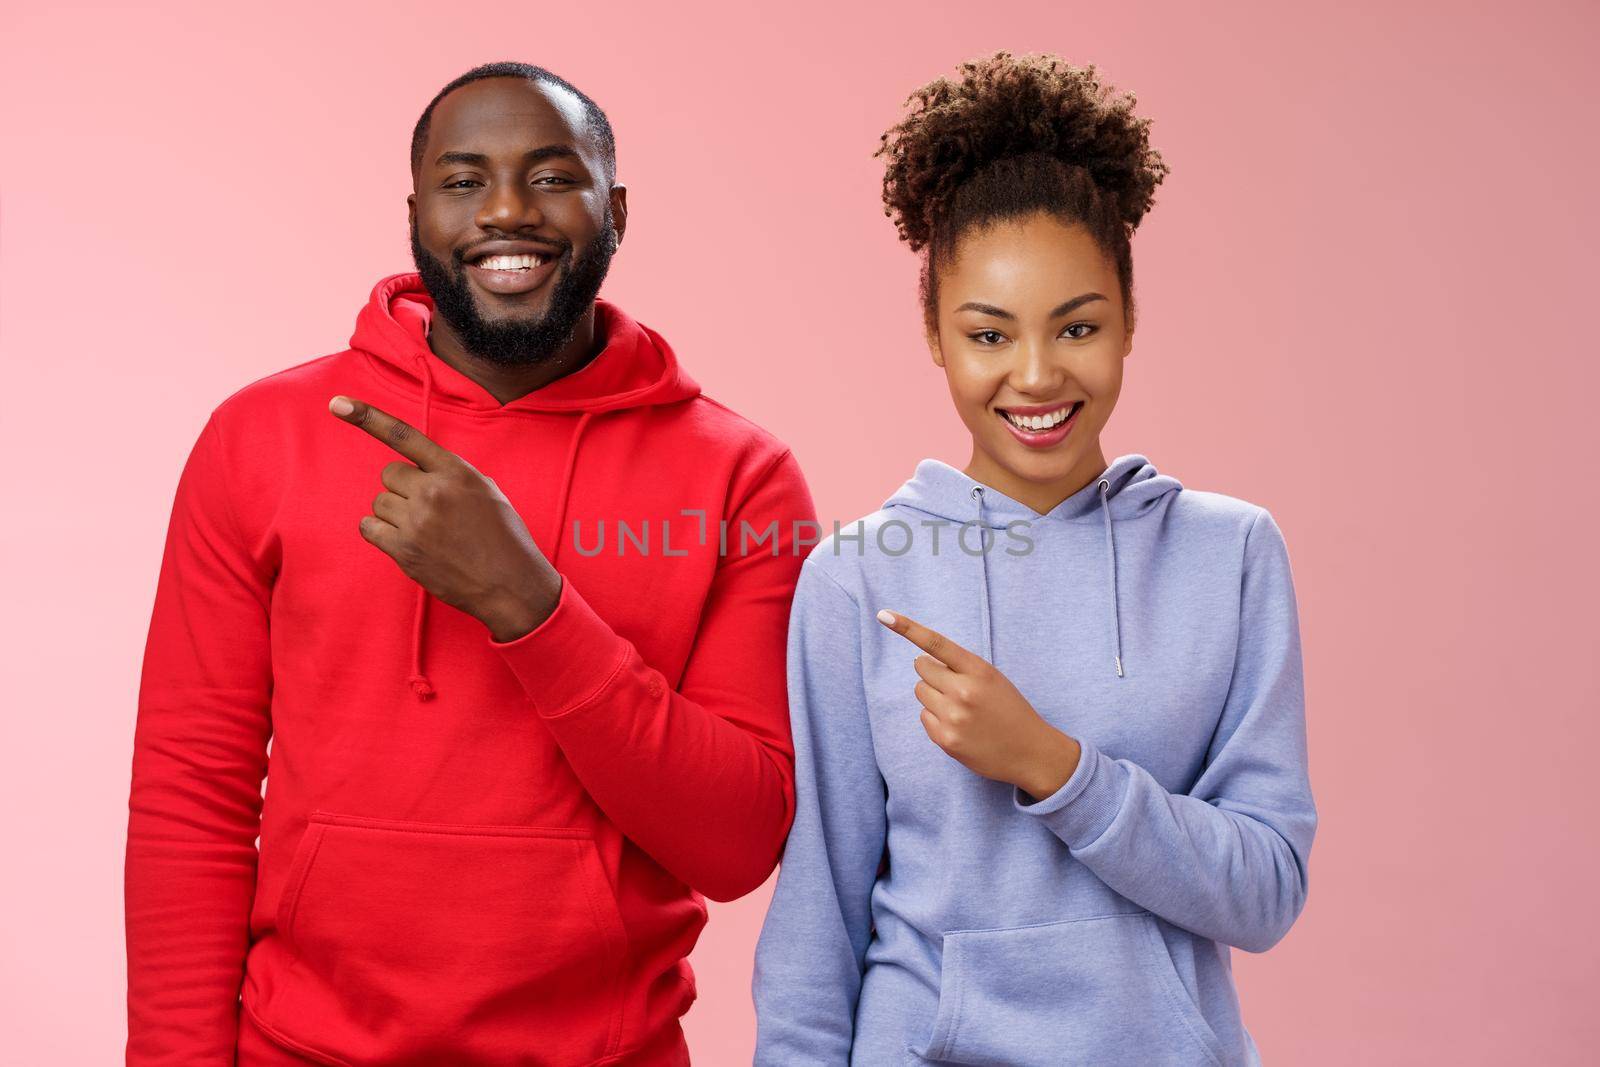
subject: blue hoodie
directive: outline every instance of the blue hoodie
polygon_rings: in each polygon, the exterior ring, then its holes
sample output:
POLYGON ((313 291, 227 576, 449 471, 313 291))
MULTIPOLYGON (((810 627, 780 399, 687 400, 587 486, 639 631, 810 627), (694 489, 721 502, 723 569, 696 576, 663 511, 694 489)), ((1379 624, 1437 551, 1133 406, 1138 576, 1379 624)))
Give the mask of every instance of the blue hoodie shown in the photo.
POLYGON ((1267 509, 1221 494, 1188 489, 1131 453, 1044 515, 936 460, 925 460, 882 509, 822 540, 805 560, 792 608, 788 649, 789 691, 796 757, 797 810, 755 959, 756 1064, 1202 1065, 1258 1064, 1232 980, 1230 946, 1261 953, 1282 939, 1303 908, 1317 816, 1309 783, 1297 608, 1285 540, 1267 509), (1058 792, 1039 799, 971 772, 929 740, 914 693, 916 648, 873 618, 882 607, 909 615, 994 663, 1050 723, 1081 742, 1081 763, 1058 792))

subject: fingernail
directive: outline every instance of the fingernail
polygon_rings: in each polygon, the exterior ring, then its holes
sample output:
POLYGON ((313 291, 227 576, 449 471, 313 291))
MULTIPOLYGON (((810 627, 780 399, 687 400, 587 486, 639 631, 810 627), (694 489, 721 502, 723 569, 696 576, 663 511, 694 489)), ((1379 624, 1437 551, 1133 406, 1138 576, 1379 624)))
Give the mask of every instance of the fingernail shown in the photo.
POLYGON ((883 624, 892 626, 896 620, 893 613, 886 609, 878 611, 876 618, 883 624))
POLYGON ((342 416, 352 413, 354 409, 352 403, 346 398, 342 396, 335 396, 330 404, 330 409, 334 414, 342 416))

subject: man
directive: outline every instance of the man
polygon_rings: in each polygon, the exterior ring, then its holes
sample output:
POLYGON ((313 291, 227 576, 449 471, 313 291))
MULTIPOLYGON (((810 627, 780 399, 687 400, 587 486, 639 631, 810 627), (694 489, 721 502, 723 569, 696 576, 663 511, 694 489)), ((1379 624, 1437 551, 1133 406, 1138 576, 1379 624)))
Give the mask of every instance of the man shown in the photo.
POLYGON ((350 349, 277 372, 234 393, 212 413, 180 476, 146 648, 136 729, 126 864, 129 1064, 684 1064, 688 1057, 678 1020, 696 995, 689 954, 706 919, 702 896, 727 901, 758 887, 775 866, 794 806, 783 662, 787 615, 813 506, 795 459, 779 441, 702 394, 660 336, 596 295, 628 218, 608 121, 590 99, 547 70, 491 63, 447 84, 418 121, 412 148, 411 237, 418 273, 383 278, 359 315, 350 349))

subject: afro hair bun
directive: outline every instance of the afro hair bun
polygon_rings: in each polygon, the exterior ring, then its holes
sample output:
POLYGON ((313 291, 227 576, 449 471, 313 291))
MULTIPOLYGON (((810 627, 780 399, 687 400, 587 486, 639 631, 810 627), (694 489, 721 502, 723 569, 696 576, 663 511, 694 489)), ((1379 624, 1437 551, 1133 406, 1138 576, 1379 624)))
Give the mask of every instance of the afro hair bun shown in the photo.
POLYGON ((909 113, 882 136, 877 154, 888 158, 882 187, 885 214, 892 218, 901 237, 916 252, 933 240, 939 222, 961 185, 989 165, 1014 157, 1043 155, 1085 169, 1101 194, 1113 196, 1117 213, 1130 236, 1154 203, 1154 190, 1170 169, 1148 142, 1149 120, 1134 115, 1134 93, 1118 94, 1098 80, 1094 65, 1078 68, 1048 54, 1017 57, 1004 51, 962 64, 959 80, 940 77, 908 96, 909 113))

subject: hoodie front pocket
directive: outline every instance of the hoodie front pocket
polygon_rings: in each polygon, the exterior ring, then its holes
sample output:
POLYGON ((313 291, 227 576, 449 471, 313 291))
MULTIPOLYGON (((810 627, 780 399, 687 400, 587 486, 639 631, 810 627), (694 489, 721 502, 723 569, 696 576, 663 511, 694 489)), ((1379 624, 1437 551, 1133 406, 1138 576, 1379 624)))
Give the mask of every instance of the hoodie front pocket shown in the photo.
POLYGON ((620 1045, 626 934, 593 838, 580 829, 436 824, 356 817, 313 812, 296 852, 277 912, 278 929, 295 961, 273 990, 266 1020, 282 1036, 337 1063, 440 1064, 444 1063, 580 1065, 611 1055, 620 1045))
POLYGON ((1180 980, 1150 913, 1138 912, 1005 929, 955 931, 945 934, 938 1004, 928 1047, 918 1055, 930 1060, 963 1064, 1050 1065, 1221 1065, 1220 1043, 1180 980))

